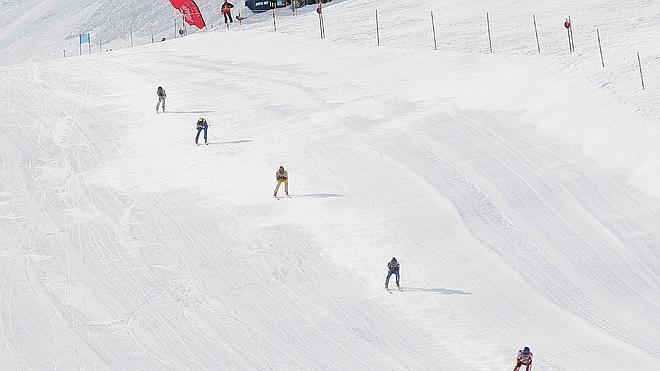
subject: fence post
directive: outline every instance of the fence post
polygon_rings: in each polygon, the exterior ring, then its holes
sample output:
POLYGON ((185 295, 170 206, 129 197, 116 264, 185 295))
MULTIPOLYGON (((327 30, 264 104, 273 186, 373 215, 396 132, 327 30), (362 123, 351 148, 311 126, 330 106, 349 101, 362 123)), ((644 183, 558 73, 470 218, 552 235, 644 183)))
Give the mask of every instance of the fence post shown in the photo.
POLYGON ((321 39, 325 39, 325 34, 323 17, 322 8, 322 0, 317 0, 318 4, 318 5, 316 10, 319 16, 319 23, 320 27, 321 39))
POLYGON ((643 77, 642 67, 641 65, 641 61, 640 56, 638 51, 637 53, 638 63, 639 67, 641 82, 643 91, 644 89, 645 91, 645 85, 643 77))
POLYGON ((486 13, 487 19, 487 27, 488 33, 489 45, 490 53, 493 53, 491 35, 489 18, 489 14, 488 12, 486 13))
POLYGON ((437 50, 437 43, 435 27, 433 11, 431 11, 431 16, 432 26, 434 45, 434 50, 437 50))
POLYGON ((535 20, 535 16, 533 13, 533 20, 535 32, 536 39, 538 52, 540 54, 541 52, 539 39, 538 35, 536 19, 535 20))
POLYGON ((597 36, 599 47, 600 54, 602 67, 604 68, 605 67, 604 62, 603 54, 602 50, 601 41, 599 33, 599 29, 597 27, 597 36))
POLYGON ((377 43, 378 47, 380 45, 379 28, 378 10, 376 9, 375 13, 376 29, 377 39, 377 43))
POLYGON ((570 40, 572 51, 573 52, 575 52, 574 41, 574 37, 572 27, 572 21, 570 15, 569 18, 569 24, 570 24, 569 28, 570 40))
POLYGON ((326 37, 325 31, 324 18, 322 10, 322 0, 321 0, 319 4, 320 4, 321 13, 320 14, 321 18, 321 22, 323 35, 323 39, 327 38, 326 37))

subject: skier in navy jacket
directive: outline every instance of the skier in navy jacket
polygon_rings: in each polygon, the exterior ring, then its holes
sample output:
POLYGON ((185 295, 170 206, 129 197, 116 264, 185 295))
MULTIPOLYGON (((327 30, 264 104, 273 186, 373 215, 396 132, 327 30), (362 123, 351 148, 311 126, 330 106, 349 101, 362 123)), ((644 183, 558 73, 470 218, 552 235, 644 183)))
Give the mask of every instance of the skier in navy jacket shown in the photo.
POLYGON ((399 284, 400 278, 399 270, 400 266, 400 265, 396 258, 392 257, 391 261, 387 264, 388 272, 385 283, 385 288, 388 289, 389 281, 391 276, 394 274, 396 278, 396 282, 397 288, 400 288, 399 284))
POLYGON ((202 117, 200 117, 197 122, 196 128, 197 130, 197 134, 195 140, 195 142, 198 146, 199 144, 198 142, 200 134, 203 129, 204 133, 204 138, 205 144, 209 145, 208 144, 207 139, 208 122, 202 117))

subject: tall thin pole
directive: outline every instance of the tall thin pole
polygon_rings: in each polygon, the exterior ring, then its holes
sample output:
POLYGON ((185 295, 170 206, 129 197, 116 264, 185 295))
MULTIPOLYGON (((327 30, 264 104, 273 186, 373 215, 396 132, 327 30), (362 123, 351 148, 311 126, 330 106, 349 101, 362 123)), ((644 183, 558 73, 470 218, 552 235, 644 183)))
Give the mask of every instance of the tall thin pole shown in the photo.
POLYGON ((639 67, 641 82, 643 91, 644 89, 645 91, 645 85, 643 77, 642 67, 641 65, 641 61, 640 56, 638 51, 637 53, 638 63, 639 67))
POLYGON ((151 42, 153 45, 154 41, 154 37, 152 33, 151 38, 151 42))
POLYGON ((273 21, 274 31, 277 31, 276 24, 276 18, 275 11, 275 7, 273 7, 273 10, 272 15, 273 21))
POLYGON ((322 0, 317 0, 318 2, 317 12, 319 16, 319 23, 320 27, 321 39, 325 39, 325 34, 323 17, 322 8, 322 0))
POLYGON ((597 29, 597 36, 599 47, 600 54, 602 67, 604 68, 605 67, 604 62, 603 54, 602 50, 601 41, 598 28, 597 29))
POLYGON ((572 23, 570 15, 569 17, 569 30, 571 46, 573 52, 575 51, 574 42, 574 37, 572 27, 572 23))
POLYGON ((102 40, 99 36, 99 52, 102 53, 102 40))
POLYGON ((570 28, 570 24, 569 23, 569 27, 565 28, 567 29, 567 34, 569 46, 569 50, 571 53, 573 52, 571 40, 570 28))
POLYGON ((437 50, 437 43, 435 27, 433 11, 431 11, 431 17, 433 34, 434 46, 434 50, 437 50))
POLYGON ((177 36, 178 27, 177 24, 177 20, 175 19, 174 35, 174 38, 178 37, 177 36))
POLYGON ((82 42, 81 35, 79 35, 79 55, 82 55, 82 42))
POLYGON ((132 33, 132 29, 129 29, 130 37, 131 48, 132 46, 133 48, 133 42, 132 33))
POLYGON ((89 35, 88 38, 88 54, 91 54, 91 35, 87 34, 89 35))
POLYGON ((376 29, 377 39, 377 43, 378 47, 380 45, 379 28, 378 10, 376 9, 375 13, 376 29))
POLYGON ((539 39, 538 34, 537 25, 534 13, 533 15, 533 20, 535 32, 536 39, 538 52, 540 54, 541 52, 539 39))
POLYGON ((325 31, 324 18, 322 10, 322 0, 320 0, 320 7, 321 11, 320 15, 321 19, 321 24, 323 36, 323 39, 327 38, 326 37, 325 31))
POLYGON ((489 45, 490 53, 494 52, 493 51, 492 46, 491 34, 489 18, 489 14, 488 12, 486 13, 487 19, 487 27, 488 33, 489 45))
POLYGON ((66 58, 66 51, 67 50, 63 49, 63 57, 66 58))

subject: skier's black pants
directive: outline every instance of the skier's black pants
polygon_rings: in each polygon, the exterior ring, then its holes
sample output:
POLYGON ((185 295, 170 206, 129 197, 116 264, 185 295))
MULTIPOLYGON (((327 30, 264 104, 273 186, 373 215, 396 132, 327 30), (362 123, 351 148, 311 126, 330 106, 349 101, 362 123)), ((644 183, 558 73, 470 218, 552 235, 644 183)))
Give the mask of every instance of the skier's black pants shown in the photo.
POLYGON ((198 142, 199 137, 202 130, 204 131, 204 138, 205 144, 207 141, 207 128, 203 127, 199 127, 198 129, 197 127, 197 134, 195 140, 196 145, 198 142))
POLYGON ((394 274, 396 278, 396 285, 399 286, 399 282, 400 278, 399 269, 395 269, 393 270, 389 270, 386 279, 385 286, 388 287, 389 283, 390 277, 394 274))
POLYGON ((223 13, 224 17, 224 22, 227 23, 229 19, 230 24, 231 23, 233 23, 233 20, 231 15, 231 11, 227 11, 229 12, 223 13))

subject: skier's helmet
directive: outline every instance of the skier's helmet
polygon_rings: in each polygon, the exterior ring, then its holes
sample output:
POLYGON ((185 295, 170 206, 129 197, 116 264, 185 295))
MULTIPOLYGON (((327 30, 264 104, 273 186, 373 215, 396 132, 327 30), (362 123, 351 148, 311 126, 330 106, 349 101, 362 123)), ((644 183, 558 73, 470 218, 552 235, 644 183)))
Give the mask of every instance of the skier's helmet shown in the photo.
POLYGON ((397 261, 398 260, 394 257, 393 256, 391 260, 393 261, 397 261))
POLYGON ((529 354, 530 352, 530 348, 528 347, 524 347, 523 352, 523 354, 529 354))
POLYGON ((203 122, 204 120, 204 118, 203 117, 199 117, 198 122, 203 122))
POLYGON ((284 167, 282 166, 279 167, 280 170, 284 170, 284 167))

